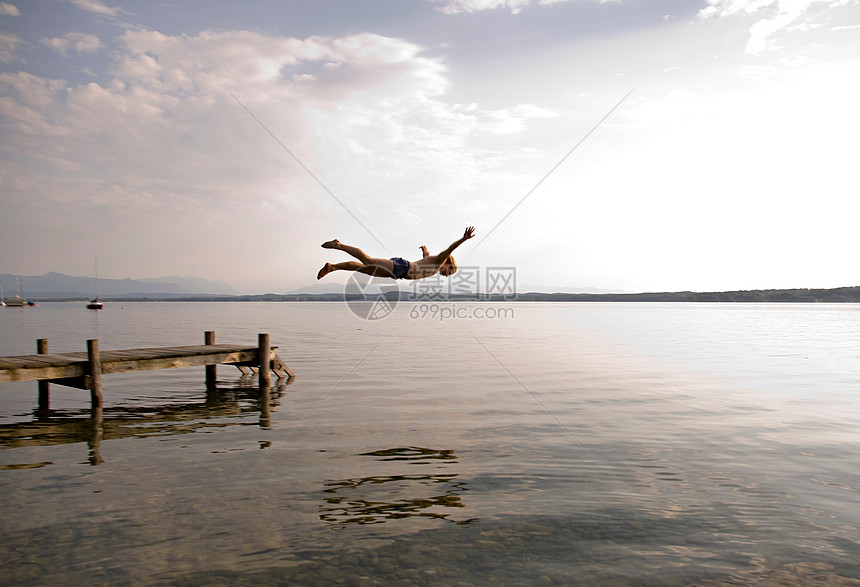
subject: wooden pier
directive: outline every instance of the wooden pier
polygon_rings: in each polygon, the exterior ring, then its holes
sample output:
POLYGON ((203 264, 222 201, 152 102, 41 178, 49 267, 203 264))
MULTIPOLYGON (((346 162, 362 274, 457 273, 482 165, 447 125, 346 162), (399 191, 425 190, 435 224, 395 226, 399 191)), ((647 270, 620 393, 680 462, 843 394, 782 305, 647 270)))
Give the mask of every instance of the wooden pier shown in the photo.
POLYGON ((250 346, 216 344, 214 331, 206 331, 203 345, 100 351, 98 339, 87 340, 87 351, 55 354, 48 353, 48 339, 38 339, 37 344, 37 354, 31 355, 0 357, 0 382, 23 381, 39 381, 39 410, 49 410, 49 385, 53 383, 91 391, 92 408, 97 409, 102 407, 102 375, 134 371, 196 366, 205 366, 206 381, 207 387, 215 388, 217 364, 234 365, 246 374, 256 369, 261 389, 268 390, 271 383, 271 371, 280 379, 292 379, 294 374, 275 353, 276 347, 270 346, 269 334, 258 334, 258 345, 250 346))

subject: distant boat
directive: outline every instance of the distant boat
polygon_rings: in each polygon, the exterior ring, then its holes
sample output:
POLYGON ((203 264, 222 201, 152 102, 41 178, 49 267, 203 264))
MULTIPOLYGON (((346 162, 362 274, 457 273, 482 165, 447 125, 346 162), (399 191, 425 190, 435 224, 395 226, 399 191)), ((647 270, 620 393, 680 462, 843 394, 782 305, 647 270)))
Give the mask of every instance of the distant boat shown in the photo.
POLYGON ((6 306, 5 299, 4 289, 2 283, 0 283, 0 307, 2 307, 6 306))
POLYGON ((7 307, 23 307, 27 306, 27 299, 20 295, 22 293, 20 279, 18 272, 16 267, 16 287, 17 291, 16 295, 9 299, 4 302, 7 307))
POLYGON ((95 259, 95 296, 87 305, 87 309, 98 310, 103 309, 103 304, 98 298, 98 271, 97 256, 95 259))

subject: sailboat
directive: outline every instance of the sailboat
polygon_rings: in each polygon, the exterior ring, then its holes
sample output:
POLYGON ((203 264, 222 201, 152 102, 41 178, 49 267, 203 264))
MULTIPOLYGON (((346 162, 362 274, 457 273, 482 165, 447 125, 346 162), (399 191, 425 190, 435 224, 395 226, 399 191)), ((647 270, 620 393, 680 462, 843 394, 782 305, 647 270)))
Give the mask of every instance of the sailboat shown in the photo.
POLYGON ((98 298, 98 271, 97 256, 95 259, 95 297, 87 305, 87 309, 98 310, 103 309, 103 304, 98 298))
POLYGON ((16 287, 17 291, 16 295, 6 300, 6 307, 25 307, 27 304, 27 300, 19 294, 22 294, 20 279, 18 272, 16 267, 16 287))
POLYGON ((6 306, 5 299, 5 295, 3 285, 1 281, 0 283, 0 307, 2 307, 6 306))

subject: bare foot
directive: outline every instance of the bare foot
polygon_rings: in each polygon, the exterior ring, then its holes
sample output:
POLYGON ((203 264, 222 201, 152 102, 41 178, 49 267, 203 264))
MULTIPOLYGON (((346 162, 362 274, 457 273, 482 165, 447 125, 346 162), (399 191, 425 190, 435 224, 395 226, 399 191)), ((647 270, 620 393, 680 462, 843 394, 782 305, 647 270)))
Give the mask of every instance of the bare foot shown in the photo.
POLYGON ((327 262, 323 267, 318 273, 317 279, 319 280, 320 279, 329 273, 335 270, 333 265, 332 264, 327 262))
POLYGON ((328 241, 322 244, 321 246, 322 248, 331 249, 336 249, 340 247, 340 243, 338 239, 333 239, 335 240, 328 241))

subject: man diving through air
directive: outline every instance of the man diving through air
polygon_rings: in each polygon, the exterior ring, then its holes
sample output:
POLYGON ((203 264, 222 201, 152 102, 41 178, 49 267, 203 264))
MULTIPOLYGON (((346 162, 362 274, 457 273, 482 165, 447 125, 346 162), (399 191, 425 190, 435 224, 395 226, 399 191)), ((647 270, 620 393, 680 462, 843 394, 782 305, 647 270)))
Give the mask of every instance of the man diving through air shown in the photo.
POLYGON ((437 255, 431 255, 426 246, 420 246, 424 258, 411 262, 400 257, 388 259, 371 257, 357 247, 342 244, 336 239, 323 243, 321 248, 341 250, 359 260, 332 264, 327 262, 318 273, 317 280, 336 270, 356 271, 370 276, 414 280, 429 277, 438 273, 448 277, 457 271, 457 266, 452 256, 452 252, 464 242, 474 236, 475 228, 470 226, 465 231, 463 236, 437 255))

